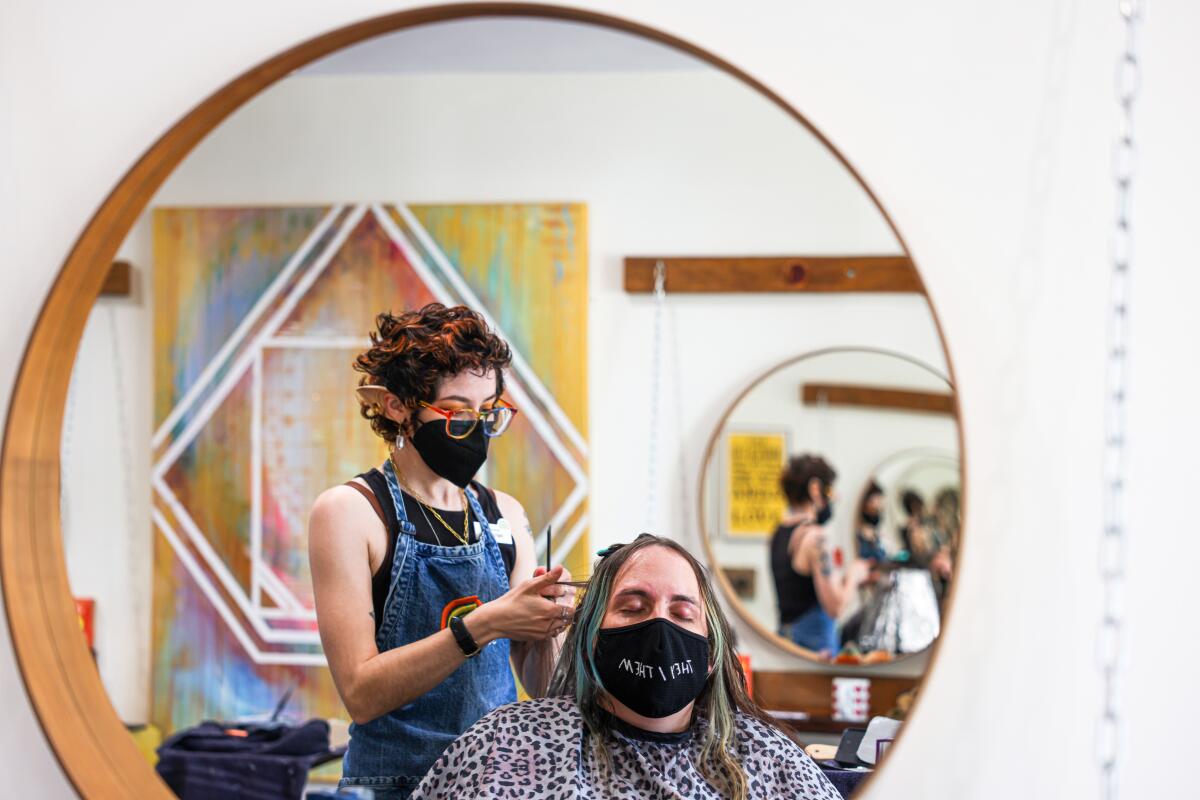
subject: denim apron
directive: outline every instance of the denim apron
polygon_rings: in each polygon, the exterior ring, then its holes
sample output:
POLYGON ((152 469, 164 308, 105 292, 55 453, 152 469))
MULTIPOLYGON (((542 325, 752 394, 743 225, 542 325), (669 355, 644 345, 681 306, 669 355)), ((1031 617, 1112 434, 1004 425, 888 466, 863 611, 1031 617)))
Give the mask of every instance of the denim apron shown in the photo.
POLYGON ((800 646, 816 652, 825 650, 836 656, 840 649, 838 633, 835 621, 818 603, 790 623, 782 625, 780 634, 800 646))
MULTIPOLYGON (((431 765, 458 736, 493 708, 518 699, 509 660, 510 640, 497 639, 460 665, 448 678, 418 699, 364 724, 350 726, 350 743, 343 762, 343 777, 338 786, 359 786, 374 789, 376 800, 406 799, 431 765)), ((469 606, 476 596, 481 603, 496 599, 509 590, 509 581, 499 548, 474 492, 465 490, 473 518, 480 526, 479 541, 465 546, 446 547, 418 541, 411 535, 416 527, 409 521, 394 469, 389 460, 383 467, 400 529, 391 566, 390 585, 375 643, 380 653, 437 634, 455 611, 469 606)))

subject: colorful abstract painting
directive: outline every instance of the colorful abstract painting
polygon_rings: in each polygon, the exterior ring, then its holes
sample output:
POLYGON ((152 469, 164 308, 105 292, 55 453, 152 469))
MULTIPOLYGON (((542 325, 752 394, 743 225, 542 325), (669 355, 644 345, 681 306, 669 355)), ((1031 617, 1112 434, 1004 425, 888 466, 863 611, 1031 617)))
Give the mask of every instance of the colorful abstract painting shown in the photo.
POLYGON ((553 558, 578 571, 587 560, 587 209, 579 204, 448 205, 411 206, 374 204, 276 208, 175 208, 154 210, 154 557, 152 721, 167 733, 206 719, 269 713, 288 689, 296 689, 287 711, 298 717, 346 717, 331 681, 317 634, 307 553, 307 516, 316 494, 382 462, 386 451, 359 414, 351 358, 364 348, 376 313, 416 308, 429 302, 464 303, 482 312, 514 349, 508 396, 521 410, 509 432, 494 443, 483 480, 523 501, 535 529, 554 528, 553 558))

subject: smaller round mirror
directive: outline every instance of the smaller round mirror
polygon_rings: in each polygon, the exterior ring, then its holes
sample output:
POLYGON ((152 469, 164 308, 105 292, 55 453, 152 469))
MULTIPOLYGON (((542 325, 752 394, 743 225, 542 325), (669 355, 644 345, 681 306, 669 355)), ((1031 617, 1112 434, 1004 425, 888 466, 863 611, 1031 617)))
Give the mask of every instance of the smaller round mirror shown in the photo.
POLYGON ((724 414, 710 440, 701 478, 701 518, 710 562, 731 607, 758 632, 784 650, 814 661, 849 665, 884 664, 928 649, 940 634, 943 608, 954 574, 961 533, 962 480, 958 423, 952 385, 937 369, 907 356, 879 350, 839 348, 802 355, 775 367, 745 389, 724 414))

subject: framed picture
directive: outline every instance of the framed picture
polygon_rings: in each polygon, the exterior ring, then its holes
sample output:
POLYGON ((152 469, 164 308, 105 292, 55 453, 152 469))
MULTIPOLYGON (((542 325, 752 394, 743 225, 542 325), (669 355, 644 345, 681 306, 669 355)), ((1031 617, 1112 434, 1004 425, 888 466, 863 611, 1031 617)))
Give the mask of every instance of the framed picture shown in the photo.
POLYGON ((739 567, 722 567, 722 571, 732 587, 737 597, 748 600, 753 600, 756 595, 757 587, 757 570, 752 567, 747 568, 739 567))
POLYGON ((723 533, 731 539, 764 538, 770 535, 786 510, 785 500, 779 485, 780 475, 790 449, 787 431, 775 430, 733 430, 725 433, 720 455, 722 462, 723 533))

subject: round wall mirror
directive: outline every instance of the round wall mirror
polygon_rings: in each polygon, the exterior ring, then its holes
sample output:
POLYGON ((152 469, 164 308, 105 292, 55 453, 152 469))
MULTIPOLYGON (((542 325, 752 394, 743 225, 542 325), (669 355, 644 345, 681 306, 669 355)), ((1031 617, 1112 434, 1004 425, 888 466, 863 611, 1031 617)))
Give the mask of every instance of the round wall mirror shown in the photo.
POLYGON ((706 546, 731 606, 749 626, 780 649, 812 662, 851 667, 887 664, 928 650, 939 634, 960 540, 962 487, 958 425, 952 387, 944 372, 905 354, 875 349, 832 348, 791 358, 750 382, 724 414, 711 439, 702 476, 701 510, 706 546))
MULTIPOLYGON (((520 411, 479 478, 520 500, 538 534, 537 554, 587 576, 596 550, 644 529, 641 502, 650 488, 663 498, 657 528, 707 559, 723 590, 760 704, 816 742, 857 724, 828 708, 833 665, 879 673, 869 711, 884 715, 917 686, 942 625, 959 541, 960 445, 948 359, 919 275, 892 225, 850 165, 795 111, 732 65, 664 33, 580 11, 508 4, 435 7, 368 21, 308 42, 252 70, 199 106, 150 150, 99 210, 70 257, 40 318, 15 392, 3 455, 3 581, 14 642, 38 715, 71 780, 84 796, 168 796, 151 767, 156 743, 205 719, 319 718, 346 725, 317 630, 306 525, 316 495, 382 463, 387 453, 360 415, 353 364, 378 313, 460 302, 480 312, 514 350, 508 393, 520 411), (803 646, 780 617, 771 552, 777 529, 795 514, 779 489, 783 469, 798 455, 820 455, 837 474, 819 487, 836 511, 798 575, 828 556, 834 574, 856 564, 868 486, 881 486, 874 565, 828 614, 837 647, 803 646), (683 463, 647 488, 646 441, 658 441, 661 463, 683 463), (711 437, 700 489, 701 525, 692 525, 698 445, 711 437)), ((336 761, 312 779, 337 779, 336 761)))

